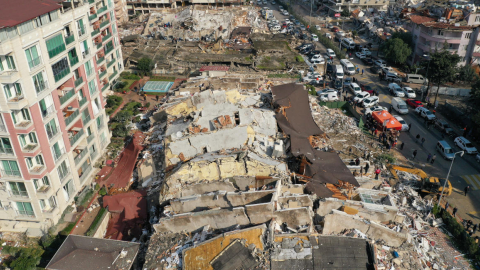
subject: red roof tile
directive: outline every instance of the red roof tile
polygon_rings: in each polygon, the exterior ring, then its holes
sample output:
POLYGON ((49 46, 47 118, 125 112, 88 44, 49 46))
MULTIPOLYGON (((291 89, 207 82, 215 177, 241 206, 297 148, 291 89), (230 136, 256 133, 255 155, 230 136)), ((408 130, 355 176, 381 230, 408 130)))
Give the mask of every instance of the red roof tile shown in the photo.
POLYGON ((0 0, 0 28, 9 27, 15 26, 21 23, 25 22, 41 15, 60 8, 61 6, 58 1, 52 0, 0 0))
POLYGON ((418 24, 423 24, 423 23, 435 21, 435 19, 430 17, 423 16, 417 15, 410 15, 410 19, 413 23, 418 24))
POLYGON ((229 69, 229 67, 227 66, 202 66, 200 70, 200 72, 207 71, 228 71, 229 69))

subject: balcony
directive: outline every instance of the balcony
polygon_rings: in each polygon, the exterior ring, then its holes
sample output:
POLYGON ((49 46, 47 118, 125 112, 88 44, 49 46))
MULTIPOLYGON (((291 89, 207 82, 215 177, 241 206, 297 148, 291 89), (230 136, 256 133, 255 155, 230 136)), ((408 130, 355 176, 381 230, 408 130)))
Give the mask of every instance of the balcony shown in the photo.
POLYGON ((59 98, 61 105, 63 105, 75 95, 75 89, 72 88, 72 89, 65 93, 63 96, 59 97, 59 98))
POLYGON ((70 69, 71 68, 67 67, 65 68, 56 74, 54 74, 55 82, 57 82, 69 74, 70 74, 70 69))
POLYGON ((83 82, 83 77, 79 77, 79 78, 75 80, 74 84, 77 89, 84 81, 83 82))
POLYGON ((72 146, 84 135, 84 131, 85 130, 81 129, 75 134, 74 133, 69 131, 70 143, 72 146))
POLYGON ((106 26, 111 22, 109 21, 111 20, 107 19, 106 20, 100 23, 100 29, 106 26))
POLYGON ((0 147, 0 156, 6 156, 4 155, 9 156, 14 155, 14 152, 12 148, 10 148, 0 147))
POLYGON ((90 49, 88 47, 83 53, 82 51, 82 55, 84 59, 86 59, 90 53, 90 49))
POLYGON ((105 55, 109 54, 113 49, 115 47, 112 46, 110 47, 105 49, 105 55))
POLYGON ((101 64, 105 59, 105 57, 101 57, 97 59, 97 64, 101 64))
POLYGON ((59 178, 60 178, 60 182, 63 183, 66 178, 67 180, 67 177, 70 173, 70 169, 68 168, 65 169, 67 170, 61 170, 61 171, 57 169, 59 178))
POLYGON ((29 169, 30 174, 38 175, 42 173, 46 168, 46 167, 47 166, 43 165, 38 164, 40 165, 35 165, 35 166, 29 169))
POLYGON ((46 214, 54 214, 52 213, 56 210, 58 210, 58 209, 56 205, 52 206, 49 206, 49 208, 43 209, 42 210, 43 213, 46 214))
POLYGON ((56 150, 52 151, 54 156, 55 162, 59 161, 65 154, 66 153, 65 148, 64 149, 63 147, 58 150, 56 150))
POLYGON ((14 127, 18 129, 28 129, 33 123, 33 121, 29 120, 25 120, 25 119, 15 124, 14 127))
POLYGON ((50 189, 51 191, 51 187, 48 185, 44 185, 42 186, 35 191, 38 193, 46 194, 50 189))
POLYGON ((100 8, 97 10, 97 14, 99 15, 104 12, 107 11, 108 7, 107 6, 103 6, 105 7, 100 8))
POLYGON ((86 103, 87 105, 87 98, 84 97, 84 98, 79 101, 79 107, 82 108, 86 103))
POLYGON ((56 112, 55 109, 54 105, 53 104, 51 105, 44 110, 42 110, 42 116, 44 119, 47 118, 52 115, 56 112))
POLYGON ((62 44, 58 46, 53 49, 48 51, 48 52, 50 59, 56 56, 66 50, 66 48, 65 44, 62 44))
POLYGON ((72 34, 68 35, 70 36, 65 37, 65 41, 66 45, 68 45, 74 41, 75 39, 74 35, 72 34))
POLYGON ((86 162, 83 165, 82 163, 81 172, 79 175, 80 182, 83 183, 83 182, 89 174, 90 173, 92 169, 91 165, 86 162))
POLYGON ((90 15, 88 18, 90 22, 96 19, 97 18, 97 14, 92 14, 94 15, 90 15))
POLYGON ((39 81, 38 83, 34 83, 35 89, 37 93, 38 94, 42 92, 48 88, 48 83, 45 81, 39 81))
POLYGON ((107 63, 107 68, 111 67, 116 61, 115 57, 114 59, 113 57, 111 61, 107 63))
POLYGON ((91 134, 87 137, 87 142, 88 144, 92 142, 95 137, 95 136, 93 133, 91 134))
POLYGON ((111 33, 106 34, 108 35, 103 36, 103 41, 107 41, 112 35, 111 33))
POLYGON ((82 113, 83 114, 82 117, 82 121, 85 127, 91 120, 92 120, 90 115, 91 114, 87 113, 88 114, 82 113))
POLYGON ((50 129, 46 129, 48 138, 50 139, 48 140, 51 140, 57 136, 59 133, 60 135, 59 128, 60 127, 56 127, 54 131, 53 131, 50 129))
POLYGON ((94 159, 98 156, 98 152, 96 150, 94 153, 93 151, 90 155, 91 159, 94 160, 96 160, 94 159))
POLYGON ((29 61, 28 62, 30 69, 32 70, 39 66, 41 63, 41 57, 39 56, 29 61))
POLYGON ((78 56, 74 56, 76 57, 69 58, 70 62, 70 67, 72 67, 78 63, 79 63, 79 59, 78 56))
POLYGON ((77 109, 72 112, 73 111, 68 111, 64 113, 67 115, 68 115, 65 119, 65 124, 67 127, 76 120, 80 116, 80 112, 79 109, 77 109))
MULTIPOLYGON (((0 171, 2 178, 5 177, 21 178, 22 177, 20 171, 18 170, 6 170, 0 169, 0 171)), ((28 193, 27 196, 28 198, 28 193)))
POLYGON ((103 92, 108 89, 109 85, 109 83, 107 83, 102 87, 101 91, 102 89, 102 93, 103 92))
POLYGON ((100 29, 98 28, 99 29, 95 29, 95 30, 91 32, 91 36, 93 37, 100 33, 100 29))
POLYGON ((105 70, 99 74, 99 78, 101 79, 107 74, 107 70, 105 70))
POLYGON ((79 37, 81 37, 86 33, 85 28, 85 26, 81 27, 83 28, 78 29, 78 33, 79 37))
POLYGON ((2 83, 13 83, 19 80, 20 79, 20 75, 18 71, 16 70, 10 70, 6 71, 0 72, 0 81, 2 81, 2 83))
POLYGON ((96 42, 96 46, 97 50, 102 48, 103 45, 101 41, 97 43, 96 42))
POLYGON ((110 81, 114 79, 113 78, 117 75, 117 71, 113 71, 115 72, 109 76, 109 79, 110 81))
POLYGON ((88 149, 86 148, 84 148, 74 159, 76 165, 78 165, 88 153, 88 149))
POLYGON ((22 152, 31 153, 32 153, 36 152, 39 148, 39 144, 37 143, 29 143, 25 145, 22 148, 22 152))

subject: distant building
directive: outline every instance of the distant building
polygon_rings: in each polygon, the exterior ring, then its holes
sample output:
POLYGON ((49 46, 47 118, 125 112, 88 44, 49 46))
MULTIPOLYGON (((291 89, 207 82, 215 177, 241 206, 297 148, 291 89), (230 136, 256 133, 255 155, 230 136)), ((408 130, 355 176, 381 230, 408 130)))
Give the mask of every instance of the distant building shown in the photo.
POLYGON ((341 13, 344 10, 353 11, 359 8, 363 10, 369 8, 373 8, 379 10, 386 10, 390 2, 389 0, 350 0, 352 1, 346 0, 323 0, 324 6, 328 8, 329 15, 333 15, 337 13, 341 13))
POLYGON ((92 182, 93 164, 103 153, 110 140, 111 134, 107 127, 108 119, 105 112, 106 99, 102 94, 115 84, 119 75, 123 71, 122 58, 117 31, 113 0, 83 0, 79 1, 37 0, 0 0, 0 77, 0 176, 0 231, 25 232, 30 236, 40 236, 57 223, 66 207, 72 204, 76 195, 92 182))
MULTIPOLYGON (((219 5, 217 6, 243 5, 247 0, 194 0, 181 1, 161 0, 141 0, 143 1, 135 0, 127 0, 127 9, 129 15, 133 15, 137 12, 143 13, 149 13, 152 11, 161 9, 166 8, 175 8, 183 6, 188 6, 196 4, 203 5, 207 4, 213 6, 219 5)), ((116 0, 120 2, 124 0, 116 0)))

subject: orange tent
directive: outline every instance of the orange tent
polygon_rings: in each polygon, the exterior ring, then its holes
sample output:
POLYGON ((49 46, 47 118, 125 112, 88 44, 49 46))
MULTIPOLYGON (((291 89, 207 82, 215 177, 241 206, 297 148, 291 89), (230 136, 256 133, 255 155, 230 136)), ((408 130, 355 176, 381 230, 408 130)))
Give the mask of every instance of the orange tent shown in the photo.
POLYGON ((377 121, 378 124, 380 129, 386 128, 388 129, 392 129, 401 130, 402 126, 402 124, 395 119, 389 112, 384 110, 385 111, 380 111, 374 112, 372 113, 373 119, 377 121))

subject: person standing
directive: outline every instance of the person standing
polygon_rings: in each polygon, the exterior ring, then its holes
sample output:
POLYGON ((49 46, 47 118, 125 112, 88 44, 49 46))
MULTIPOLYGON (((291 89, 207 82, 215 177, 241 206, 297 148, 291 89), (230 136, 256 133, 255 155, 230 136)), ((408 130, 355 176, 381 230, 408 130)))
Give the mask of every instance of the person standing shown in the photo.
POLYGON ((360 160, 357 156, 357 159, 355 161, 356 166, 359 166, 360 164, 360 160))
POLYGON ((429 153, 427 157, 427 163, 430 162, 430 161, 432 157, 431 153, 429 153))
POLYGON ((159 98, 158 94, 157 96, 156 94, 156 100, 158 103, 159 98))
POLYGON ((368 173, 369 167, 370 166, 368 161, 365 166, 365 169, 364 170, 366 175, 368 173))
POLYGON ((448 211, 449 204, 448 200, 445 205, 445 211, 448 211))
POLYGON ((414 150, 413 154, 412 155, 412 160, 414 160, 417 154, 417 150, 414 150))
POLYGON ((470 188, 470 187, 471 186, 467 185, 464 190, 464 194, 466 197, 468 192, 470 188))
POLYGON ((364 69, 362 69, 362 77, 364 74, 364 69))
POLYGON ((455 217, 458 210, 455 206, 453 209, 452 215, 454 216, 452 217, 455 217))
POLYGON ((403 150, 405 144, 403 141, 400 146, 400 150, 403 150))
POLYGON ((416 134, 418 135, 414 138, 416 138, 416 142, 417 144, 420 138, 420 134, 416 134))
POLYGON ((422 147, 425 141, 425 138, 423 137, 422 136, 421 143, 421 145, 422 147))
POLYGON ((434 163, 436 158, 436 154, 435 153, 431 159, 431 164, 433 164, 434 163))
POLYGON ((378 180, 379 179, 379 175, 381 172, 380 168, 377 168, 375 171, 375 179, 378 180))
POLYGON ((412 124, 410 124, 412 123, 408 124, 408 130, 406 131, 410 132, 412 124))

